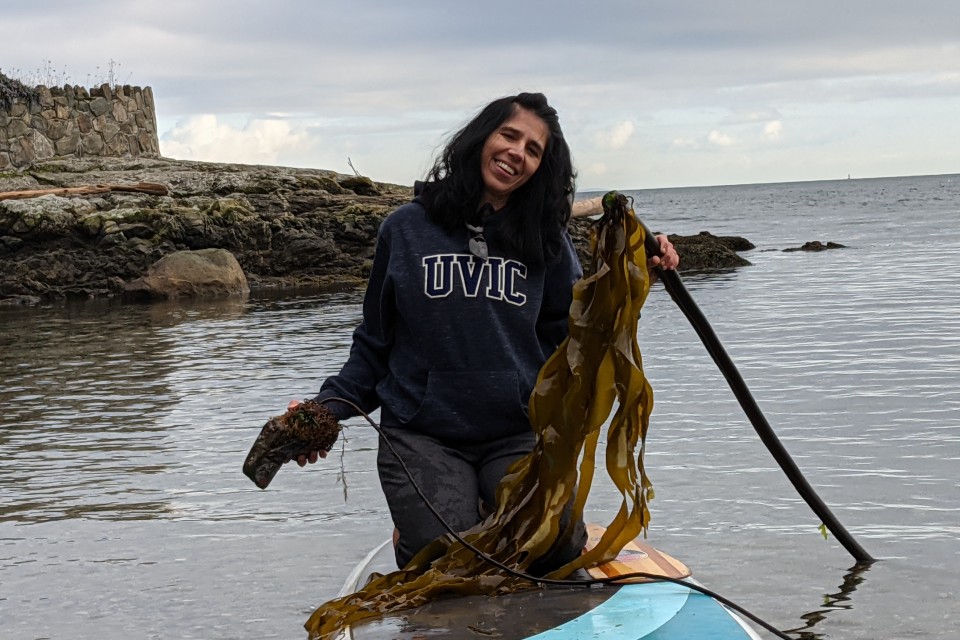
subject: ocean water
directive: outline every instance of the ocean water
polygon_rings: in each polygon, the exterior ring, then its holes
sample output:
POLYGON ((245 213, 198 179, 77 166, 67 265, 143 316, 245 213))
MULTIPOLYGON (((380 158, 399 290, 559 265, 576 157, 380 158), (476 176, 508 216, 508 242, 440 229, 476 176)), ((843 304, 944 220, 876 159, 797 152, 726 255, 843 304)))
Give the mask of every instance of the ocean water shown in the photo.
MULTIPOLYGON (((758 247, 743 255, 754 264, 734 271, 684 276, 684 281, 731 356, 765 415, 811 484, 852 536, 879 561, 863 571, 832 536, 822 537, 818 522, 757 437, 723 378, 683 316, 659 285, 644 308, 639 338, 656 399, 646 461, 656 492, 649 540, 689 564, 700 581, 801 640, 950 639, 960 638, 960 489, 960 175, 629 192, 641 217, 655 230, 743 235, 758 247), (815 253, 782 251, 811 240, 840 242, 847 248, 815 253)), ((71 638, 303 638, 302 624, 315 607, 336 594, 349 569, 392 530, 374 470, 376 435, 360 420, 349 420, 342 449, 314 466, 284 468, 267 491, 260 491, 240 473, 243 458, 266 419, 283 411, 289 399, 308 397, 343 363, 360 310, 360 294, 347 293, 174 305, 126 306, 105 302, 0 310, 0 638, 71 638)), ((597 481, 589 506, 590 520, 607 523, 619 503, 606 484, 597 481)))

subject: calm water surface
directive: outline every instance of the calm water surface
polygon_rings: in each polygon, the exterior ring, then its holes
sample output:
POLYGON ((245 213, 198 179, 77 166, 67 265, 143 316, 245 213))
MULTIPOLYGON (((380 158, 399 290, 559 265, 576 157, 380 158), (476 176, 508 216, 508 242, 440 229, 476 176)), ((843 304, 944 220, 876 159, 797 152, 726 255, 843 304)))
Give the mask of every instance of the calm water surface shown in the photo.
MULTIPOLYGON (((859 542, 881 561, 864 573, 850 573, 853 561, 834 539, 823 540, 816 519, 764 448, 691 328, 660 287, 650 297, 641 322, 640 339, 656 400, 646 462, 657 490, 650 535, 655 544, 686 561, 701 581, 801 639, 955 639, 960 637, 960 489, 960 286, 960 175, 634 192, 637 210, 652 227, 672 232, 744 235, 758 246, 745 255, 754 265, 728 273, 685 276, 685 282, 732 356, 768 419, 819 494, 859 542), (817 253, 782 252, 813 239, 844 243, 847 249, 817 253)), ((127 306, 106 303, 0 310, 0 638, 27 638, 304 638, 302 624, 317 605, 335 595, 348 569, 392 528, 374 471, 375 435, 360 421, 349 421, 344 452, 306 469, 285 468, 267 491, 257 490, 239 468, 263 421, 281 412, 290 398, 309 397, 344 360, 360 310, 358 293, 183 305, 127 306)), ((619 501, 599 481, 590 504, 590 519, 607 523, 619 501)))

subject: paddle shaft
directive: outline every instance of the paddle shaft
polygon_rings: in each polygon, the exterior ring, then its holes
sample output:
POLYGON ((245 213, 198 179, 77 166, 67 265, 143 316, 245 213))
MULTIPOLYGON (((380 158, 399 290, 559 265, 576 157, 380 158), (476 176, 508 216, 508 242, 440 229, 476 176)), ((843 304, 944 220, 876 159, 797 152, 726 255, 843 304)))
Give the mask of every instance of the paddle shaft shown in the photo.
MULTIPOLYGON (((751 394, 738 370, 709 323, 687 290, 676 271, 660 269, 659 274, 668 293, 687 318, 724 376, 757 433, 803 499, 858 563, 863 562, 867 563, 875 561, 841 524, 807 481, 768 422, 751 394)), ((660 245, 652 233, 641 221, 645 234, 645 248, 649 256, 660 256, 660 245)))

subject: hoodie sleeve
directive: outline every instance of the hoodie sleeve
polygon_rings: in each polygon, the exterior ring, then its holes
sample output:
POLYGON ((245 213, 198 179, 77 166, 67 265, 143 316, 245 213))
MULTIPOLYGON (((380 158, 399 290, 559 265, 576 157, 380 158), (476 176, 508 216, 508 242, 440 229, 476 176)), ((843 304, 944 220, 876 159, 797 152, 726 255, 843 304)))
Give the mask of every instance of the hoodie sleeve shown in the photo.
POLYGON ((564 241, 559 263, 548 268, 546 277, 543 301, 537 324, 537 334, 545 355, 549 357, 567 336, 569 312, 573 297, 573 284, 582 277, 582 269, 572 240, 568 233, 564 232, 563 237, 564 241))
MULTIPOLYGON (((328 378, 323 384, 315 400, 319 401, 331 398, 342 398, 356 404, 365 414, 373 411, 381 405, 376 392, 377 383, 386 376, 388 359, 393 339, 391 289, 387 275, 390 253, 389 242, 384 238, 382 230, 377 240, 372 268, 364 298, 362 322, 354 332, 349 357, 339 373, 328 378)), ((353 407, 341 402, 331 401, 326 404, 340 421, 360 414, 353 407)))

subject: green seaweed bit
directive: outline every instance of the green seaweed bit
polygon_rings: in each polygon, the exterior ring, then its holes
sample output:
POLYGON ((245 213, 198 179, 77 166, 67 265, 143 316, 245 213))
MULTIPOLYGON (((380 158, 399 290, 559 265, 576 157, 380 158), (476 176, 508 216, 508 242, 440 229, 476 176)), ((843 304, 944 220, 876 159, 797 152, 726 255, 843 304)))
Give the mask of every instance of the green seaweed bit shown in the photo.
POLYGON ((340 430, 340 426, 333 413, 324 404, 311 400, 306 400, 284 414, 286 427, 292 437, 299 437, 306 445, 307 450, 328 450, 336 441, 340 430))
MULTIPOLYGON (((652 391, 645 377, 637 337, 637 321, 650 287, 643 241, 645 235, 625 196, 612 191, 603 198, 604 216, 596 223, 592 243, 592 262, 585 277, 575 284, 569 319, 569 336, 541 369, 529 403, 530 422, 538 437, 532 452, 512 465, 498 487, 498 510, 464 535, 466 540, 505 565, 523 572, 572 531, 560 531, 560 516, 565 504, 574 498, 574 520, 581 518, 595 472, 595 457, 600 431, 616 402, 618 406, 607 431, 606 470, 622 497, 622 505, 597 546, 547 576, 562 579, 578 568, 587 567, 612 559, 626 543, 645 531, 649 520, 648 501, 653 498, 652 486, 643 468, 643 447, 652 406, 652 391)), ((403 569, 375 578, 358 592, 322 604, 305 623, 310 639, 329 638, 349 624, 390 612, 421 606, 440 594, 497 594, 534 588, 532 583, 509 575, 480 558, 462 544, 441 538, 426 547, 403 569)))

